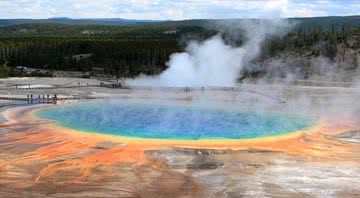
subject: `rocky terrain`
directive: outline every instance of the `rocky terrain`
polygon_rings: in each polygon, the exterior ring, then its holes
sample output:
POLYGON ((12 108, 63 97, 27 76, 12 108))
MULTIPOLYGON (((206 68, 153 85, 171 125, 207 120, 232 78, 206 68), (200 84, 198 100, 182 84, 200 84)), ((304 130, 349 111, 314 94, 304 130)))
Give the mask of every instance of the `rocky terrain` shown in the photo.
POLYGON ((284 79, 291 80, 296 79, 336 81, 343 82, 350 82, 357 79, 360 75, 360 33, 355 33, 345 38, 343 42, 337 44, 335 56, 330 58, 325 55, 323 51, 326 47, 327 43, 321 42, 309 48, 305 48, 283 52, 272 58, 259 63, 261 67, 260 73, 262 73, 261 78, 270 79, 284 79))

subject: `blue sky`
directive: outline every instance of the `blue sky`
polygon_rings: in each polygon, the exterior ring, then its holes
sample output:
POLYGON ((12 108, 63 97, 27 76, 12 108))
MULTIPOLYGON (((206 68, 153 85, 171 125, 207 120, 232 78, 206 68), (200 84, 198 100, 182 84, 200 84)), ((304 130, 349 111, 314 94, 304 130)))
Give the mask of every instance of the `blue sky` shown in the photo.
POLYGON ((360 15, 360 0, 0 0, 0 18, 42 18, 57 17, 86 18, 117 18, 140 19, 170 19, 175 20, 201 18, 255 18, 278 17, 306 17, 317 16, 340 15, 360 15))

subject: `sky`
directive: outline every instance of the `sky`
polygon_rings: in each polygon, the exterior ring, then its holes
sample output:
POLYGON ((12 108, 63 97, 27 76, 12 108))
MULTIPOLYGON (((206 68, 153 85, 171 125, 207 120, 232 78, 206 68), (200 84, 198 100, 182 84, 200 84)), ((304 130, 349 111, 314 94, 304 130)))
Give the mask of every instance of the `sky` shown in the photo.
POLYGON ((56 17, 85 18, 118 18, 156 20, 171 20, 194 19, 206 18, 213 19, 240 18, 256 18, 279 17, 300 17, 352 15, 360 15, 360 0, 0 0, 0 19, 13 18, 32 18, 36 19, 56 17))

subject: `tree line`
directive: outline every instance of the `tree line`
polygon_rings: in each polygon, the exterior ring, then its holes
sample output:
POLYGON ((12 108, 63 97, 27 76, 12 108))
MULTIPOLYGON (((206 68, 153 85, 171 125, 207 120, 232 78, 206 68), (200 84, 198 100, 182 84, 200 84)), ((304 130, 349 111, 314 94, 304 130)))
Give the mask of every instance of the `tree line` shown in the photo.
POLYGON ((300 28, 296 30, 289 33, 282 37, 274 36, 264 42, 262 48, 262 54, 260 58, 263 59, 276 56, 285 51, 296 51, 300 53, 309 52, 310 49, 314 56, 322 56, 327 57, 330 59, 334 59, 336 55, 338 50, 337 45, 344 42, 346 38, 352 35, 359 34, 360 32, 360 28, 346 28, 344 25, 341 29, 337 29, 334 24, 329 32, 322 28, 322 26, 308 30, 300 28), (316 45, 317 46, 315 51, 313 47, 316 45))
POLYGON ((28 37, 24 38, 4 38, 0 40, 0 64, 5 64, 12 67, 19 66, 23 66, 42 69, 64 70, 77 71, 90 71, 94 67, 104 68, 105 72, 117 76, 133 76, 141 73, 152 74, 164 69, 165 64, 170 54, 180 50, 175 39, 141 39, 107 38, 103 37, 97 38, 72 38, 54 37, 50 38, 38 37, 28 37), (76 59, 75 56, 81 57, 83 54, 91 54, 90 57, 76 59))
MULTIPOLYGON (((194 38, 201 40, 218 33, 213 30, 200 27, 185 26, 181 27, 164 27, 140 26, 123 28, 119 27, 105 26, 89 30, 89 26, 73 26, 54 24, 23 24, 25 25, 10 26, 0 29, 0 65, 4 65, 0 69, 3 75, 11 76, 16 75, 11 68, 22 66, 42 69, 78 71, 90 71, 94 68, 103 68, 105 73, 118 77, 132 77, 143 73, 149 75, 157 74, 166 69, 166 63, 172 53, 183 51, 185 46, 184 41, 194 38), (19 32, 12 35, 12 31, 19 32), (91 31, 83 34, 85 30, 91 31)), ((320 25, 316 28, 307 29, 301 27, 281 37, 275 36, 267 39, 262 45, 262 52, 258 59, 265 59, 276 56, 285 51, 297 50, 303 52, 315 45, 321 44, 315 54, 334 58, 337 52, 337 45, 350 35, 359 33, 360 29, 332 26, 331 30, 326 30, 320 25)), ((242 44, 240 36, 238 46, 242 44)))

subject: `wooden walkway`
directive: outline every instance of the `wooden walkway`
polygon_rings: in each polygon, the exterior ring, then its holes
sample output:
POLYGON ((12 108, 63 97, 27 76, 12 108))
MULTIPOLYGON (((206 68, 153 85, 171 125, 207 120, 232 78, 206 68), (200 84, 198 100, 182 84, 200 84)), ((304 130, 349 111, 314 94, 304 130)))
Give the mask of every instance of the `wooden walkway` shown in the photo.
POLYGON ((58 102, 56 101, 73 100, 90 100, 99 99, 103 99, 103 97, 92 97, 88 96, 82 97, 63 97, 59 98, 55 97, 48 98, 43 96, 43 97, 32 98, 26 97, 28 98, 14 97, 8 97, 0 96, 0 100, 19 101, 24 101, 30 104, 34 103, 51 104, 55 104, 58 102))
POLYGON ((45 87, 29 87, 31 88, 23 87, 8 87, 4 89, 19 90, 45 90, 60 89, 64 89, 79 88, 96 87, 104 87, 106 86, 94 85, 84 85, 80 86, 61 86, 45 87))

